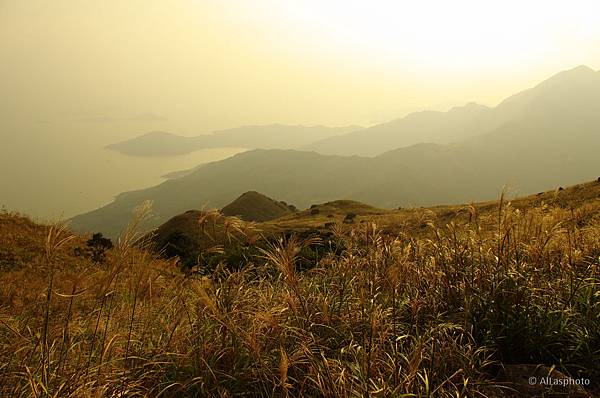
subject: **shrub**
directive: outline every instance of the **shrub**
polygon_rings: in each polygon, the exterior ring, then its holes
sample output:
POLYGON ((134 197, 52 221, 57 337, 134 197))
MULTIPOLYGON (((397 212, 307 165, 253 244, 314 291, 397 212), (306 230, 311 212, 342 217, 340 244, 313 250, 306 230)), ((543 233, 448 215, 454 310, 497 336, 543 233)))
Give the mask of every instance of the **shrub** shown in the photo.
POLYGON ((354 219, 358 216, 354 213, 350 212, 351 213, 347 213, 345 217, 343 222, 346 223, 352 223, 356 220, 354 219))
POLYGON ((95 263, 104 263, 106 256, 107 251, 113 248, 113 242, 108 238, 103 237, 102 233, 94 233, 91 238, 86 241, 86 248, 76 247, 75 250, 75 254, 81 256, 88 257, 95 263))
POLYGON ((167 258, 179 257, 183 266, 188 268, 197 265, 197 261, 200 251, 196 242, 188 236, 180 231, 177 231, 170 234, 167 238, 164 247, 159 248, 167 258))

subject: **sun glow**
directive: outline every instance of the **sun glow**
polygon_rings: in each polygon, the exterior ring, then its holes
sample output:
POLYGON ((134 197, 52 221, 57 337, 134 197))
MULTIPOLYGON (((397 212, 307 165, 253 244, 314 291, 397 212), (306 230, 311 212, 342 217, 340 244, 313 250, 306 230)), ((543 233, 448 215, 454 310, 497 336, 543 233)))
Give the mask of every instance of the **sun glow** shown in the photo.
POLYGON ((88 123, 85 130, 96 129, 95 137, 113 136, 112 142, 124 135, 159 129, 190 135, 239 125, 272 123, 344 125, 349 124, 370 125, 402 116, 409 112, 427 109, 444 110, 473 101, 493 106, 514 93, 534 85, 560 71, 584 64, 594 69, 600 69, 600 3, 596 0, 553 1, 523 0, 488 1, 299 0, 132 0, 80 1, 58 0, 0 1, 0 89, 8 94, 0 107, 0 118, 8 131, 19 129, 62 135, 66 131, 81 134, 80 120, 103 120, 111 123, 88 123), (141 119, 135 115, 159 115, 154 118, 141 119), (38 124, 36 120, 54 122, 38 124))
POLYGON ((600 45, 600 24, 596 23, 600 11, 600 4, 596 1, 575 1, 570 3, 547 1, 456 1, 330 0, 326 1, 312 0, 295 1, 269 0, 240 1, 250 7, 242 19, 248 22, 278 26, 277 38, 300 44, 308 53, 317 51, 352 57, 362 56, 397 67, 403 65, 415 69, 469 69, 488 67, 501 68, 509 65, 533 63, 542 59, 566 59, 584 56, 591 45, 600 45))

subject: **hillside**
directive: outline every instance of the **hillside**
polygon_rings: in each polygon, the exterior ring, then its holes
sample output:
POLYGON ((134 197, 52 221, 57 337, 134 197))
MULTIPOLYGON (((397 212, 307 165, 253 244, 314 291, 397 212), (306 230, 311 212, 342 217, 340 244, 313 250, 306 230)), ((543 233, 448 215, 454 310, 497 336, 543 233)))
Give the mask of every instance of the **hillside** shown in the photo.
POLYGON ((212 212, 190 211, 174 218, 158 229, 164 237, 187 229, 206 242, 184 264, 177 258, 162 259, 125 239, 112 248, 95 247, 88 236, 78 236, 57 225, 40 225, 21 215, 0 212, 0 363, 0 396, 39 396, 39 390, 58 397, 94 396, 103 393, 162 397, 239 395, 268 396, 279 390, 291 397, 368 395, 376 390, 383 396, 426 395, 433 390, 440 396, 534 397, 547 396, 591 397, 599 393, 600 306, 597 299, 600 246, 600 180, 521 197, 452 206, 382 210, 356 201, 338 200, 314 205, 311 209, 256 225, 212 212), (551 376, 559 381, 580 380, 581 385, 528 385, 531 377, 551 376), (351 223, 342 222, 350 212, 356 215, 351 223))
POLYGON ((221 209, 221 213, 227 216, 234 216, 246 221, 255 221, 260 222, 275 219, 295 212, 295 207, 282 202, 276 201, 266 196, 255 191, 250 191, 245 193, 221 209))
POLYGON ((574 183, 595 177, 600 169, 600 162, 592 149, 600 145, 597 137, 591 137, 575 146, 564 145, 561 149, 540 141, 536 156, 527 148, 510 147, 510 152, 491 153, 483 150, 476 151, 463 147, 445 147, 430 145, 421 145, 394 151, 376 158, 322 156, 314 153, 290 151, 251 151, 220 162, 208 164, 197 171, 179 179, 171 180, 149 189, 122 194, 112 204, 73 219, 71 224, 74 229, 82 231, 100 231, 115 237, 126 224, 135 206, 147 199, 153 200, 154 217, 149 225, 157 226, 173 216, 186 210, 206 206, 219 209, 234 200, 240 191, 257 190, 305 208, 316 203, 330 201, 341 197, 368 203, 385 208, 428 206, 438 203, 461 203, 495 198, 505 183, 517 180, 519 184, 509 186, 521 193, 532 193, 574 183), (581 153, 577 159, 571 159, 567 153, 581 153))
MULTIPOLYGON (((293 211, 280 202, 272 201, 284 208, 279 208, 280 216, 261 221, 238 218, 237 211, 230 212, 225 208, 221 211, 207 211, 189 210, 170 219, 150 233, 153 248, 167 257, 178 257, 185 266, 194 266, 204 251, 208 254, 217 247, 217 253, 233 251, 240 255, 240 242, 244 247, 241 252, 245 252, 246 257, 259 254, 254 250, 247 250, 249 246, 264 246, 266 242, 294 233, 304 237, 315 235, 325 237, 330 234, 330 229, 337 223, 354 224, 367 219, 374 220, 373 215, 393 216, 393 212, 375 208, 359 202, 347 200, 340 200, 321 204, 314 204, 308 211, 293 211), (348 214, 354 215, 348 220, 348 214)), ((248 211, 250 203, 263 205, 271 199, 255 192, 249 192, 234 201, 230 208, 248 211)), ((256 207, 250 212, 256 216, 256 207)), ((243 261, 241 256, 238 261, 243 261)))
POLYGON ((258 230, 251 224, 247 224, 236 217, 226 216, 216 211, 207 211, 189 210, 184 213, 177 215, 146 235, 149 246, 155 252, 160 254, 166 258, 178 258, 183 267, 190 268, 212 256, 221 254, 234 248, 241 243, 248 245, 254 243, 258 236, 258 230))
MULTIPOLYGON (((498 210, 498 200, 460 205, 442 205, 430 207, 403 208, 391 210, 377 208, 360 202, 348 200, 338 200, 319 204, 314 204, 307 210, 292 213, 267 221, 255 223, 248 223, 224 213, 189 210, 170 219, 155 230, 153 240, 155 248, 166 253, 167 257, 179 256, 185 265, 195 264, 200 253, 216 247, 231 249, 240 242, 247 242, 247 236, 256 245, 263 245, 270 240, 294 233, 305 237, 313 235, 318 236, 325 241, 329 241, 333 230, 337 228, 350 229, 365 223, 374 223, 381 229, 382 233, 394 236, 405 234, 414 237, 426 237, 430 231, 428 223, 432 222, 440 228, 451 222, 458 225, 470 224, 475 216, 484 230, 494 229, 498 210)), ((509 193, 505 193, 503 199, 514 210, 522 212, 546 208, 557 208, 581 213, 578 219, 579 227, 593 224, 600 219, 600 180, 564 188, 560 187, 550 191, 546 191, 523 197, 512 197, 509 193)))
MULTIPOLYGON (((314 214, 307 210, 258 225, 262 230, 270 234, 275 234, 291 230, 298 232, 319 230, 324 231, 333 228, 332 224, 343 225, 347 214, 352 213, 356 215, 349 228, 356 224, 374 222, 386 233, 395 234, 403 233, 413 236, 423 236, 429 232, 425 223, 431 221, 440 228, 451 222, 460 225, 470 223, 475 215, 481 222, 481 226, 486 229, 493 229, 498 215, 498 200, 454 205, 441 205, 426 207, 413 207, 390 210, 376 208, 362 203, 350 201, 336 201, 313 206, 320 211, 314 214)), ((533 195, 516 197, 509 192, 505 193, 503 199, 513 209, 524 213, 535 209, 552 208, 560 208, 566 211, 580 211, 586 215, 579 219, 580 226, 592 225, 600 220, 600 177, 595 181, 539 192, 533 195)))
POLYGON ((230 147, 235 148, 260 149, 288 149, 297 148, 314 141, 361 129, 361 126, 330 127, 322 126, 293 126, 278 124, 259 126, 248 126, 216 131, 210 134, 188 137, 160 131, 150 132, 137 137, 107 146, 107 148, 127 155, 140 156, 169 156, 185 154, 202 149, 230 147))

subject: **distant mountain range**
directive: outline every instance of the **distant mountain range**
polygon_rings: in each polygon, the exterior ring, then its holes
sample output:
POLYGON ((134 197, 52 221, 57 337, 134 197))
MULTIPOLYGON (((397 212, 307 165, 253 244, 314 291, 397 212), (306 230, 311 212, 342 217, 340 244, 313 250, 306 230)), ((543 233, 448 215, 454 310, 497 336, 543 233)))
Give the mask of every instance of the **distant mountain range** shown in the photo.
POLYGON ((211 134, 200 135, 191 137, 187 137, 160 131, 151 132, 129 140, 109 145, 106 148, 134 156, 170 156, 186 154, 197 150, 215 148, 231 147, 251 149, 295 149, 316 141, 361 129, 360 126, 331 127, 321 126, 294 126, 277 124, 258 126, 247 126, 217 131, 211 134))
POLYGON ((303 147, 304 150, 313 150, 323 154, 375 156, 394 148, 402 147, 424 142, 443 144, 461 142, 468 138, 490 133, 510 123, 529 122, 533 120, 543 123, 549 120, 557 120, 562 123, 578 123, 578 118, 583 122, 597 119, 598 102, 600 73, 585 66, 581 66, 574 69, 560 73, 533 88, 509 97, 493 109, 473 103, 444 112, 425 111, 413 113, 403 118, 386 123, 336 136, 326 138, 303 147))
MULTIPOLYGON (((400 120, 336 137, 337 145, 327 140, 327 147, 334 152, 356 152, 373 157, 325 155, 314 152, 290 150, 252 150, 221 161, 210 163, 190 173, 150 188, 121 194, 111 204, 74 218, 71 225, 78 231, 100 231, 114 237, 126 225, 135 206, 146 199, 154 200, 154 217, 149 225, 158 225, 177 214, 206 205, 219 208, 232 201, 242 193, 254 190, 296 205, 300 208, 337 199, 351 199, 386 208, 469 202, 496 198, 503 185, 507 184, 523 195, 596 178, 600 172, 600 73, 585 67, 560 73, 531 89, 510 97, 494 108, 471 105, 445 113, 431 112, 410 115, 400 120), (426 138, 446 137, 446 143, 417 143, 419 126, 426 126, 426 138), (366 130, 372 131, 368 140, 364 134, 366 130)), ((320 150, 327 152, 325 142, 321 140, 320 150)))
MULTIPOLYGON (((484 128, 484 120, 491 113, 491 109, 482 105, 471 103, 461 107, 456 107, 447 112, 433 111, 424 111, 412 113, 404 117, 382 124, 336 136, 330 137, 314 142, 303 147, 300 149, 314 151, 323 154, 350 155, 375 156, 394 148, 403 147, 425 142, 444 144, 456 142, 477 134, 484 128)), ((493 127, 485 125, 485 129, 493 127)), ((493 124, 496 128, 499 123, 493 124)))

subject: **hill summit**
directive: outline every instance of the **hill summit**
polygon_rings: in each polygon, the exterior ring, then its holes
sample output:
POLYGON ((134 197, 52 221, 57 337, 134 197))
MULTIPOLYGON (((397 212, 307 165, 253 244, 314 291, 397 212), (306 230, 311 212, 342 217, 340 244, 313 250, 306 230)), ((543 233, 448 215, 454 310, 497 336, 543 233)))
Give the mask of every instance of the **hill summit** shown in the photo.
POLYGON ((260 222, 272 220, 296 212, 295 206, 282 202, 277 201, 255 191, 249 191, 244 193, 221 210, 222 214, 226 216, 235 216, 247 221, 253 221, 260 222))

